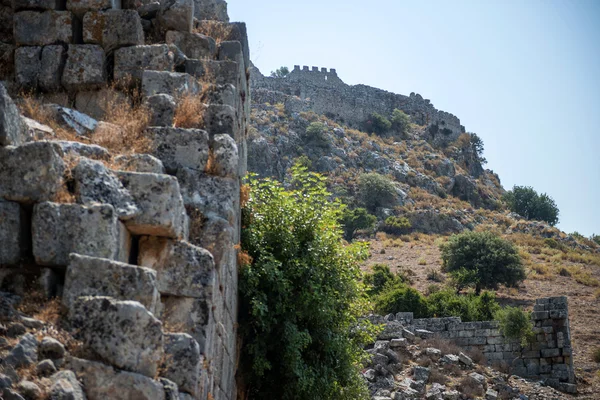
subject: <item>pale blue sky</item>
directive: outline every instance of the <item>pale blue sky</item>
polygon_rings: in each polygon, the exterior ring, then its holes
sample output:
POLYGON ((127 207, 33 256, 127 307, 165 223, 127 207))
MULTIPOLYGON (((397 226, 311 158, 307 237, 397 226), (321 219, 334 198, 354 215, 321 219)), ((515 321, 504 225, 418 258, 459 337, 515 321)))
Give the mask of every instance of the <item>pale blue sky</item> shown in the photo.
POLYGON ((260 0, 228 0, 230 19, 247 23, 253 61, 265 74, 283 65, 292 68, 294 64, 336 68, 340 77, 348 84, 365 84, 402 94, 419 93, 430 100, 439 109, 456 114, 468 131, 476 132, 484 141, 488 167, 498 173, 505 188, 510 189, 514 184, 532 186, 539 192, 546 192, 555 199, 560 209, 560 229, 569 232, 576 230, 586 235, 600 232, 600 1, 528 0, 482 1, 370 0, 306 0, 302 1, 260 0))

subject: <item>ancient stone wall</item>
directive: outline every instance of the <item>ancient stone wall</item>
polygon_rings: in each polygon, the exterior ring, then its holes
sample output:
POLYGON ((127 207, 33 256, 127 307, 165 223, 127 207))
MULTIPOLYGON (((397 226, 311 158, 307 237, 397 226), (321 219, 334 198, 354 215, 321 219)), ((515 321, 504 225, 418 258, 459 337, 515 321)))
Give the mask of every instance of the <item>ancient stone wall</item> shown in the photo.
POLYGON ((574 393, 576 389, 568 314, 568 302, 565 296, 536 299, 532 315, 534 336, 531 343, 524 347, 517 341, 503 337, 497 321, 462 322, 460 317, 413 319, 413 313, 407 312, 388 316, 384 332, 380 335, 380 339, 390 339, 414 334, 423 338, 435 337, 449 340, 470 352, 476 351, 481 352, 490 364, 504 365, 510 368, 511 373, 524 377, 544 380, 548 385, 565 392, 574 393))
MULTIPOLYGON (((69 323, 94 360, 66 356, 60 367, 75 372, 88 399, 235 399, 237 295, 237 245, 240 239, 240 183, 246 172, 246 125, 250 110, 248 42, 244 23, 229 23, 224 0, 117 1, 77 0, 1 1, 0 7, 0 114, 0 288, 26 297, 39 287, 49 297, 58 296, 68 311, 69 323), (145 155, 109 149, 91 143, 101 130, 118 138, 125 130, 103 121, 108 99, 140 95, 151 116, 141 138, 149 143, 145 155), (76 139, 59 141, 53 129, 18 114, 19 89, 31 92, 76 139), (184 101, 200 98, 202 103, 195 128, 176 127, 175 118, 184 101)), ((16 374, 17 365, 12 350, 0 366, 7 374, 16 374)))
MULTIPOLYGON (((255 101, 262 101, 270 96, 263 91, 280 92, 288 96, 295 96, 306 101, 305 109, 337 119, 352 126, 360 126, 375 112, 390 117, 394 109, 399 109, 410 115, 413 122, 422 125, 429 126, 428 132, 433 142, 438 143, 447 143, 455 140, 459 135, 465 131, 458 118, 451 114, 443 111, 437 110, 429 101, 418 94, 412 93, 408 96, 401 95, 364 85, 347 85, 338 77, 336 69, 329 69, 296 65, 292 71, 284 78, 264 77, 256 67, 251 70, 252 80, 251 84, 255 101)), ((286 103, 287 99, 280 99, 282 103, 286 103)))

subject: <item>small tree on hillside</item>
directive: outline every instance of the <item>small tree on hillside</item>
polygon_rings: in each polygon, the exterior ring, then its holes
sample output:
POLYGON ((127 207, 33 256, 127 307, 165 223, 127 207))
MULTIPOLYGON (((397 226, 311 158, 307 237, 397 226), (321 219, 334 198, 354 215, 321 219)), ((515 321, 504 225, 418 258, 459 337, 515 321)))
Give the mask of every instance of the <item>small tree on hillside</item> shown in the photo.
POLYGON ((347 241, 351 241, 356 231, 362 229, 372 229, 377 220, 376 217, 368 213, 368 211, 364 208, 356 208, 351 210, 347 209, 343 213, 341 221, 344 229, 344 237, 347 241))
POLYGON ((468 232, 452 236, 447 243, 441 245, 440 248, 442 253, 443 269, 454 277, 458 283, 467 286, 474 286, 478 295, 482 288, 497 289, 499 285, 514 286, 519 282, 525 279, 525 271, 517 250, 512 243, 490 232, 468 232))
POLYGON ((374 133, 381 136, 386 134, 392 128, 392 124, 387 118, 382 115, 378 113, 374 112, 365 123, 365 129, 370 133, 374 133))
POLYGON ((470 137, 470 145, 473 150, 477 156, 477 158, 482 165, 487 163, 487 160, 483 156, 484 148, 484 144, 482 139, 475 133, 469 133, 470 137))
POLYGON ((391 123, 391 128, 397 132, 401 135, 405 135, 407 133, 410 126, 410 118, 407 114, 400 110, 396 109, 392 112, 391 123))
POLYGON ((555 202, 550 196, 545 193, 539 195, 532 187, 522 186, 514 186, 513 189, 505 194, 504 199, 510 210, 529 220, 534 220, 545 221, 552 226, 556 225, 559 220, 559 210, 555 202))
POLYGON ((284 66, 283 66, 273 71, 272 71, 270 76, 273 77, 280 78, 284 78, 290 73, 288 67, 284 66))
POLYGON ((395 187, 391 180, 384 176, 374 172, 360 175, 358 187, 358 196, 360 201, 369 211, 374 212, 379 207, 390 207, 394 206, 397 199, 397 192, 395 187))

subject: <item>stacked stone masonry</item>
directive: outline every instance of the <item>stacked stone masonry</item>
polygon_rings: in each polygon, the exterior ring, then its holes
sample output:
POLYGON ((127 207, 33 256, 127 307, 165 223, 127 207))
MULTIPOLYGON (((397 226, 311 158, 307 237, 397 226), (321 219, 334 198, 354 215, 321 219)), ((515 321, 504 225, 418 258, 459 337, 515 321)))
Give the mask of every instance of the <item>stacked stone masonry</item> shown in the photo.
POLYGON ((544 380, 546 384, 564 392, 575 393, 576 389, 568 314, 568 302, 565 296, 536 299, 532 315, 533 331, 535 336, 531 342, 523 347, 519 341, 503 337, 497 321, 462 322, 460 317, 413 319, 413 313, 407 312, 386 316, 384 331, 378 336, 381 341, 405 337, 409 335, 415 335, 423 339, 432 338, 448 339, 469 352, 481 352, 490 364, 507 366, 513 374, 528 378, 544 380))
POLYGON ((284 103, 287 110, 292 112, 311 111, 337 119, 351 126, 361 126, 375 112, 390 118, 394 109, 399 109, 410 115, 413 122, 422 125, 428 126, 428 132, 433 143, 448 143, 454 141, 465 130, 456 116, 436 109, 429 101, 418 94, 412 93, 408 96, 392 93, 365 85, 348 85, 339 78, 336 69, 321 68, 296 65, 286 77, 264 77, 257 68, 252 68, 252 97, 256 103, 284 103))
POLYGON ((240 184, 246 172, 246 133, 250 107, 248 40, 244 23, 229 23, 225 0, 120 1, 108 0, 17 0, 0 2, 0 244, 0 289, 18 280, 37 281, 48 296, 59 296, 69 312, 70 323, 85 347, 99 356, 93 361, 69 356, 63 368, 73 371, 88 399, 198 399, 231 400, 236 398, 237 245, 240 239, 240 184), (84 140, 110 125, 102 121, 108 100, 139 92, 151 113, 150 125, 144 133, 150 144, 148 154, 115 154, 97 145, 52 139, 53 129, 22 116, 6 91, 29 90, 60 118, 84 140), (204 126, 197 129, 175 128, 174 123, 175 108, 188 96, 204 96, 204 126), (65 187, 73 198, 67 203, 58 196, 65 187))

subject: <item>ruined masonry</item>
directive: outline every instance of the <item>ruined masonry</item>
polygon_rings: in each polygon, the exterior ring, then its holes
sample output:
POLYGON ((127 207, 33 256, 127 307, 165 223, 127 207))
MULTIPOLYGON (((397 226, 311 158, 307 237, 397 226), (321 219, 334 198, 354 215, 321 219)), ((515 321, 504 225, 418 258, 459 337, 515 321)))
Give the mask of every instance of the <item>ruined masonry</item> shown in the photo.
MULTIPOLYGON (((27 287, 33 281, 49 297, 58 296, 68 311, 68 321, 92 360, 66 355, 53 379, 52 393, 68 384, 75 399, 196 399, 233 400, 236 396, 237 245, 240 239, 240 180, 246 173, 246 126, 249 115, 250 100, 247 70, 250 64, 245 24, 229 22, 225 0, 114 1, 110 0, 3 0, 0 4, 0 111, 0 287, 27 287), (116 154, 85 141, 101 128, 107 93, 125 98, 138 91, 151 112, 151 125, 143 134, 150 142, 148 154, 116 154), (82 137, 82 143, 56 140, 48 127, 21 116, 5 88, 33 91, 82 137), (204 129, 175 128, 173 118, 178 105, 187 95, 205 97, 204 129), (75 201, 65 201, 58 194, 66 188, 75 201), (215 36, 202 34, 209 25, 215 36)), ((13 380, 20 363, 14 349, 0 366, 13 380)), ((17 347, 37 341, 32 335, 25 335, 17 347)), ((0 312, 11 308, 2 302, 0 312)))
POLYGON ((548 385, 564 392, 575 393, 577 388, 575 379, 568 313, 568 302, 566 296, 537 299, 532 313, 533 331, 535 336, 531 342, 524 347, 517 341, 503 337, 499 329, 499 323, 495 321, 462 322, 460 317, 413 319, 413 312, 403 312, 386 316, 371 316, 373 322, 384 323, 386 327, 377 339, 388 340, 403 338, 411 339, 418 337, 422 339, 435 338, 448 339, 469 352, 481 352, 491 365, 505 365, 510 369, 511 373, 523 377, 542 380, 548 385))

